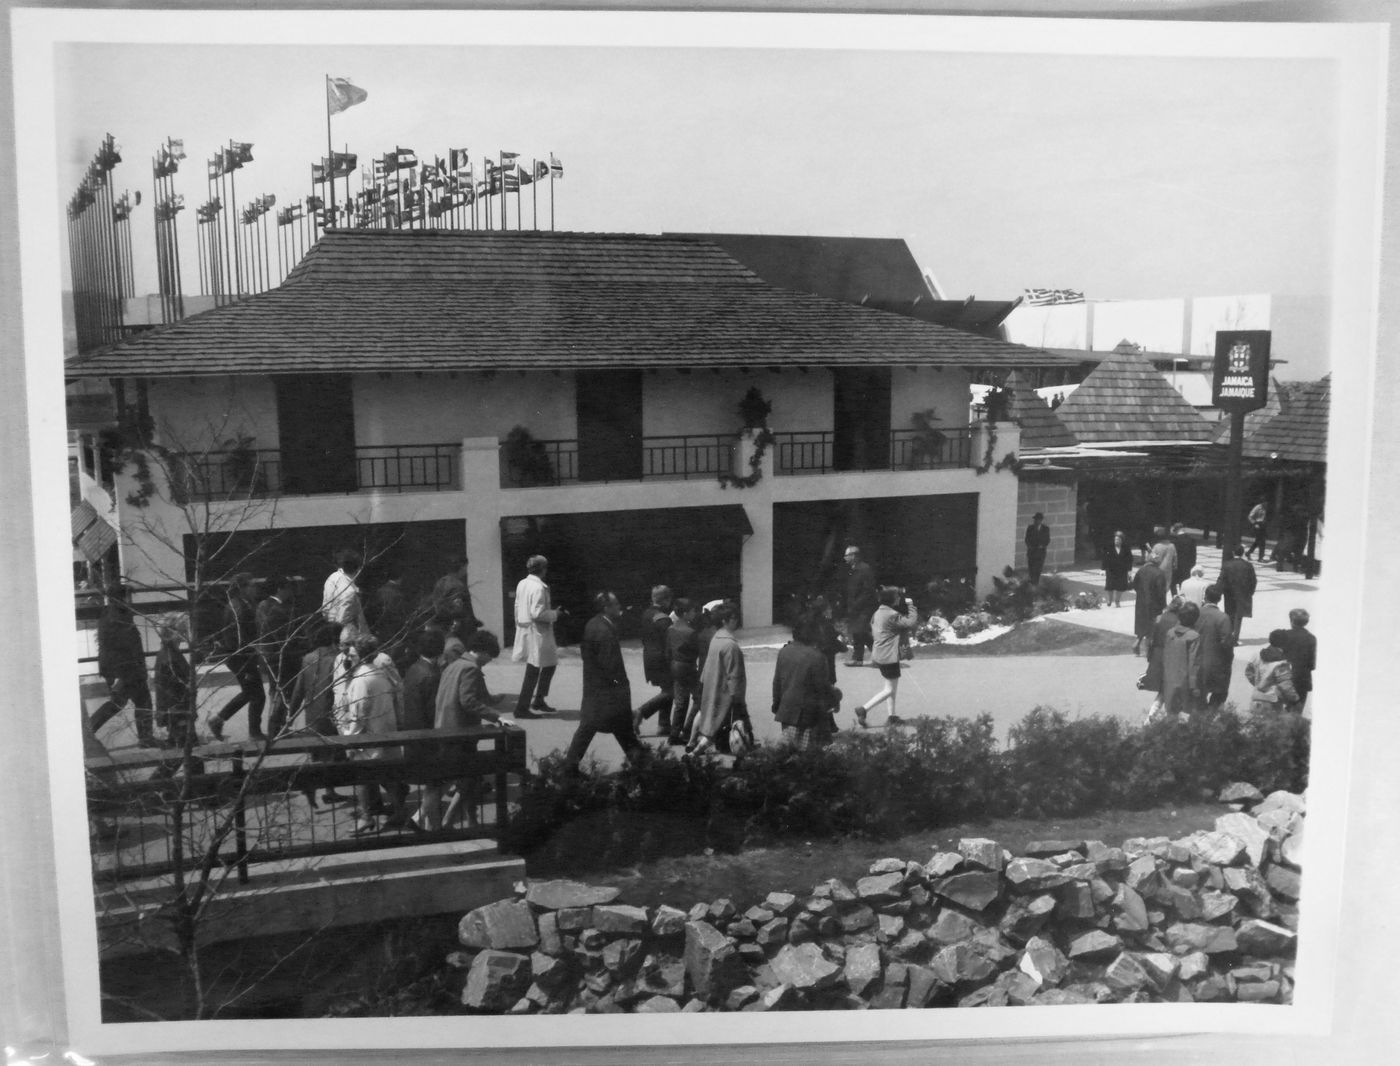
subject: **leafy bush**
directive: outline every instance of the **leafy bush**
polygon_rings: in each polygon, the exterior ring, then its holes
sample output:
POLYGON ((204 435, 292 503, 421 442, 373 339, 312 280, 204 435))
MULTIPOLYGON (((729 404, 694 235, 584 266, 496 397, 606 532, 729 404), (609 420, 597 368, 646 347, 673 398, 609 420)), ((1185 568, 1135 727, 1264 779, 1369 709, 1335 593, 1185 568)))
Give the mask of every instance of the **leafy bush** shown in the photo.
POLYGON ((976 593, 973 580, 968 574, 955 577, 939 577, 928 582, 925 587, 925 599, 930 613, 938 615, 949 622, 976 604, 976 593))
POLYGON ((1064 579, 1054 575, 1046 575, 1037 583, 1031 583, 1026 576, 1019 574, 1009 565, 1000 577, 993 577, 993 591, 983 604, 983 609, 993 615, 1003 624, 1013 624, 1043 614, 1060 612, 1069 609, 1072 599, 1070 587, 1064 579))
POLYGON ((960 615, 953 619, 951 626, 954 633, 958 638, 963 639, 987 629, 995 620, 989 613, 978 611, 960 615))
POLYGON ((1308 782, 1309 724, 1295 715, 1241 717, 1231 707, 1132 727, 1115 717, 1072 718, 1053 708, 1037 707, 1010 730, 1008 750, 999 752, 990 715, 917 719, 910 728, 844 733, 830 746, 800 752, 789 745, 762 745, 726 766, 717 758, 680 759, 666 748, 616 772, 567 774, 558 755, 546 757, 522 785, 519 804, 501 841, 505 848, 527 856, 535 873, 616 866, 709 848, 724 851, 791 837, 891 837, 982 817, 1008 815, 1042 818, 1082 815, 1097 810, 1208 800, 1231 781, 1250 781, 1262 790, 1302 791, 1308 782))

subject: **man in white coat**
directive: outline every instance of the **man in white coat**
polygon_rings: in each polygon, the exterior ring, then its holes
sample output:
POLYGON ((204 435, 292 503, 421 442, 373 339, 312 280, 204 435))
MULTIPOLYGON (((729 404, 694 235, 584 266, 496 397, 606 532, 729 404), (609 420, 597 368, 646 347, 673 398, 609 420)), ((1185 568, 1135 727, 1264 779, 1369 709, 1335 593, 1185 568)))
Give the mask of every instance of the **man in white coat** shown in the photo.
POLYGON ((557 664, 557 651, 552 625, 562 612, 552 607, 549 588, 544 579, 549 561, 542 555, 533 555, 526 562, 527 576, 516 585, 514 614, 515 632, 512 659, 527 665, 514 713, 517 719, 528 719, 555 712, 546 700, 557 664))

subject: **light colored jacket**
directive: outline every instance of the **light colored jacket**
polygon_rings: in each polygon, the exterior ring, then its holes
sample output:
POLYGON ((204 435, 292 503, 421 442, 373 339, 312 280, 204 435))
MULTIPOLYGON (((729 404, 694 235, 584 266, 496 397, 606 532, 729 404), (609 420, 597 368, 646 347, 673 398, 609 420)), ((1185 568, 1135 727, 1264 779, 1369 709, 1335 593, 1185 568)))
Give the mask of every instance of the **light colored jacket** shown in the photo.
POLYGON ((713 738, 724 722, 734 704, 746 702, 746 673, 743 652, 735 637, 726 628, 720 628, 712 639, 700 677, 701 693, 693 735, 713 738))
POLYGON ((910 601, 906 612, 903 616, 892 607, 882 604, 875 612, 870 623, 873 636, 872 661, 877 664, 893 664, 899 661, 899 642, 902 631, 911 631, 918 625, 917 607, 910 601))
MULTIPOLYGON (((342 735, 379 734, 397 731, 402 709, 402 688, 400 679, 390 663, 387 669, 379 657, 373 661, 357 666, 346 687, 344 717, 337 723, 342 735)), ((360 758, 370 759, 384 757, 387 749, 370 749, 356 754, 360 758)))
POLYGON ((524 662, 539 668, 557 665, 557 649, 552 626, 559 612, 552 608, 549 587, 538 575, 529 574, 517 584, 515 598, 515 635, 511 658, 516 662, 524 662))
POLYGON ((322 614, 326 621, 341 626, 353 626, 357 635, 368 632, 359 589, 354 580, 342 570, 335 570, 326 580, 323 589, 322 614))

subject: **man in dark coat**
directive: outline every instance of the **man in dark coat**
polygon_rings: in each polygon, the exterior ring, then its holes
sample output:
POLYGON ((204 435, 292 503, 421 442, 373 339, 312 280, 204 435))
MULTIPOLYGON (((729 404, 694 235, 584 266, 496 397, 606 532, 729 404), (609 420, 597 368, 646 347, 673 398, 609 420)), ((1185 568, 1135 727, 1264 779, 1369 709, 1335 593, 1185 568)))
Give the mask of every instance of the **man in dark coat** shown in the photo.
POLYGON ((257 619, 253 598, 255 583, 252 573, 235 574, 231 580, 223 628, 218 641, 219 648, 224 654, 224 664, 233 674, 241 691, 226 703, 222 709, 208 719, 208 727, 215 740, 223 740, 223 727, 244 705, 248 707, 249 739, 264 739, 262 728, 262 715, 266 702, 256 645, 257 637, 257 619))
POLYGON ((1146 562, 1134 575, 1132 584, 1135 594, 1135 611, 1134 626, 1135 638, 1134 653, 1138 654, 1144 639, 1152 636, 1156 620, 1166 606, 1167 598, 1167 578, 1160 565, 1161 555, 1154 550, 1146 562))
POLYGON ((667 648, 667 631, 673 623, 670 614, 673 601, 672 589, 664 585, 658 585, 651 590, 651 605, 643 611, 641 618, 641 635, 644 675, 647 682, 661 689, 660 693, 648 700, 634 712, 634 725, 636 732, 640 734, 642 723, 655 714, 659 716, 659 735, 669 736, 671 729, 671 715, 674 698, 673 680, 667 648))
POLYGON ((594 597, 595 614, 585 626, 580 648, 583 671, 581 716, 579 724, 565 756, 565 766, 569 772, 576 773, 583 756, 597 733, 608 733, 615 736, 629 762, 645 748, 636 735, 630 701, 630 689, 617 632, 617 624, 623 610, 615 594, 608 590, 594 597))
POLYGON ((1299 607, 1289 611, 1291 628, 1286 632, 1281 646, 1291 667, 1293 683, 1298 695, 1297 711, 1301 712, 1306 705, 1308 695, 1312 689, 1312 675, 1315 668, 1317 641, 1315 636, 1306 628, 1310 620, 1309 612, 1299 607))
POLYGON ((1024 537, 1027 553, 1027 565, 1029 581, 1034 585, 1039 582, 1051 537, 1050 528, 1044 524, 1044 516, 1042 512, 1036 512, 1033 516, 1031 524, 1026 528, 1024 537))
POLYGON ((1232 620, 1219 608, 1223 590, 1217 585, 1210 585, 1205 591, 1198 619, 1194 627, 1200 635, 1199 649, 1203 690, 1206 706, 1213 708, 1223 705, 1227 697, 1232 674, 1234 638, 1232 620))
POLYGON ((832 711, 841 699, 840 691, 831 683, 825 656, 814 646, 819 634, 813 619, 803 618, 793 632, 793 640, 780 649, 775 663, 772 690, 772 711, 782 728, 783 740, 801 750, 825 743, 831 735, 832 711))
POLYGON ((1238 645, 1243 618, 1252 617, 1252 599, 1258 583, 1254 567, 1243 555, 1242 547, 1238 544, 1224 549, 1221 570, 1217 583, 1222 588, 1225 613, 1231 617, 1233 640, 1238 645))
POLYGON ((844 611, 847 624, 850 647, 850 656, 844 664, 852 667, 863 663, 865 649, 873 646, 873 637, 870 626, 871 618, 878 604, 876 584, 873 569, 862 560, 859 548, 853 545, 846 548, 844 558, 847 569, 844 593, 844 611))
POLYGON ((306 643, 300 635, 293 615, 294 581, 289 577, 275 576, 266 583, 271 593, 258 604, 255 613, 257 633, 257 648, 262 671, 270 680, 269 734, 275 738, 286 723, 286 709, 306 650, 306 643))
POLYGON ((109 688, 110 697, 92 715, 90 723, 94 735, 129 702, 133 704, 138 743, 141 747, 160 747, 154 736, 152 700, 147 673, 144 647, 124 585, 113 585, 108 591, 107 603, 97 625, 98 669, 109 688))
POLYGON ((1172 526, 1170 539, 1175 548, 1176 554, 1172 579, 1172 592, 1178 591, 1183 582, 1190 577, 1197 560, 1197 547, 1195 539, 1187 532, 1181 523, 1177 523, 1172 526))

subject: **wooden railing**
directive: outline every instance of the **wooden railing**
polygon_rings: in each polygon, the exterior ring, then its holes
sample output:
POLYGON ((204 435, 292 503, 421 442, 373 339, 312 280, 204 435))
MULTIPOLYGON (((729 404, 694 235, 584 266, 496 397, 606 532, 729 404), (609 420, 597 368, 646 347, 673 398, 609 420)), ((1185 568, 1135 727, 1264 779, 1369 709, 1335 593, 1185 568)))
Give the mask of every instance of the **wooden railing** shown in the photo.
POLYGON ((923 431, 908 429, 891 431, 886 452, 868 455, 862 463, 837 465, 834 452, 835 436, 833 431, 775 432, 776 472, 781 475, 818 474, 847 471, 870 471, 883 470, 900 471, 971 467, 973 427, 960 427, 941 431, 941 439, 931 440, 923 431))
POLYGON ((416 845, 427 842, 498 837, 509 823, 508 778, 526 772, 526 734, 517 726, 485 726, 453 730, 420 730, 350 736, 286 735, 276 740, 263 759, 264 745, 251 742, 219 742, 199 746, 194 753, 206 769, 183 779, 180 752, 142 750, 95 756, 86 759, 90 829, 94 839, 94 879, 99 885, 167 876, 181 868, 188 876, 223 826, 228 833, 217 855, 217 867, 235 870, 240 882, 247 882, 250 864, 416 845), (408 809, 415 809, 422 785, 463 780, 493 784, 489 808, 475 795, 462 799, 472 810, 468 826, 427 830, 404 827, 358 836, 349 805, 312 811, 306 796, 365 784, 409 791, 408 809), (177 860, 174 846, 177 832, 185 859, 177 860))
MULTIPOLYGON (((733 472, 735 440, 734 434, 708 434, 642 437, 642 480, 666 480, 711 477, 733 472)), ((537 457, 528 472, 513 468, 505 444, 501 454, 502 485, 509 488, 565 485, 579 483, 579 440, 561 440, 532 441, 537 457)))
MULTIPOLYGON (((281 452, 272 448, 235 451, 211 451, 177 456, 171 473, 175 497, 200 500, 316 494, 316 488, 287 489, 281 452)), ((460 487, 458 469, 461 445, 451 443, 415 445, 365 445, 355 447, 355 491, 402 492, 455 490, 460 487)))

